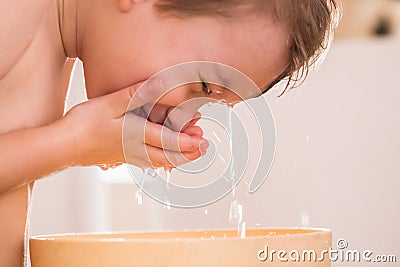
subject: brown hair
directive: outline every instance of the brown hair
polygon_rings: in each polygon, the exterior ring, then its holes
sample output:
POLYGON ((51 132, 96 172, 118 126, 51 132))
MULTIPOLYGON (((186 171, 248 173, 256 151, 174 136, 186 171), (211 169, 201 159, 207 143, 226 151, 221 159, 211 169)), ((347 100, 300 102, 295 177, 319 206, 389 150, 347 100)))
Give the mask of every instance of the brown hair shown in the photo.
POLYGON ((158 0, 156 4, 156 9, 162 13, 182 17, 189 16, 214 15, 229 18, 233 18, 245 10, 251 10, 258 13, 263 12, 263 14, 272 15, 277 19, 284 22, 289 31, 290 37, 290 46, 289 63, 285 71, 279 76, 275 80, 270 87, 271 88, 283 79, 287 80, 285 91, 290 87, 292 88, 302 82, 307 77, 310 67, 315 64, 328 48, 333 38, 333 34, 338 24, 341 13, 338 0, 158 0))

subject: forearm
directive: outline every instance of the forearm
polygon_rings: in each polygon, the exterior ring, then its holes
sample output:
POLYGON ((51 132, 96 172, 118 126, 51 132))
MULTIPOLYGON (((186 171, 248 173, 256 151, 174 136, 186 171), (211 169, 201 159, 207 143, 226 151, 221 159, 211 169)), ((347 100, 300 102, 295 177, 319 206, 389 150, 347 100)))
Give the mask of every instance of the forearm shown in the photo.
POLYGON ((16 131, 4 134, 0 134, 0 195, 4 192, 33 180, 43 177, 54 172, 62 169, 72 164, 74 149, 73 138, 62 126, 60 122, 55 123, 42 127, 28 129, 16 131))

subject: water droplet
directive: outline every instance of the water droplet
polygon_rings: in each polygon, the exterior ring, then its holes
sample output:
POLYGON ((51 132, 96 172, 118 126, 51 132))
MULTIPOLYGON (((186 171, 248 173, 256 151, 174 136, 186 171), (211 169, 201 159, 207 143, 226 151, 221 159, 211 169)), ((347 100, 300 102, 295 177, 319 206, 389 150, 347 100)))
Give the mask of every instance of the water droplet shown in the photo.
POLYGON ((303 211, 300 216, 301 223, 303 227, 309 227, 310 225, 310 218, 308 213, 304 211, 303 211))
POLYGON ((164 203, 167 210, 171 210, 171 206, 170 201, 166 196, 164 199, 164 203))
POLYGON ((235 103, 231 102, 230 102, 226 104, 228 105, 227 106, 232 110, 234 107, 235 103))
POLYGON ((241 238, 241 239, 245 239, 246 235, 246 224, 244 221, 241 225, 239 232, 239 234, 241 238))
POLYGON ((153 179, 157 177, 158 176, 156 170, 152 168, 147 168, 146 170, 145 168, 144 174, 148 176, 153 179))
POLYGON ((136 191, 135 196, 136 200, 138 205, 142 205, 143 203, 143 197, 142 190, 140 189, 136 191))
POLYGON ((208 209, 204 210, 205 215, 208 215, 208 210, 206 210, 208 209))
POLYGON ((171 169, 165 168, 164 171, 165 169, 166 181, 166 185, 167 189, 169 189, 171 174, 171 169))
POLYGON ((307 143, 310 142, 310 136, 306 136, 306 141, 307 143))
POLYGON ((229 169, 232 182, 232 192, 233 196, 235 196, 236 190, 236 184, 234 168, 234 160, 233 141, 233 118, 232 120, 233 111, 232 109, 228 109, 228 129, 230 137, 229 144, 230 151, 231 155, 231 159, 229 165, 229 169))
POLYGON ((231 205, 229 215, 229 222, 233 224, 239 224, 242 222, 243 214, 243 207, 241 203, 237 200, 236 200, 231 203, 231 205))
POLYGON ((108 164, 101 164, 97 165, 101 170, 106 171, 110 168, 108 164))
POLYGON ((232 190, 232 194, 234 198, 236 194, 236 186, 233 180, 232 190))
POLYGON ((224 105, 226 105, 227 104, 227 100, 223 99, 218 100, 218 103, 224 105))
POLYGON ((138 205, 142 205, 143 203, 143 188, 146 172, 145 170, 143 173, 143 177, 142 175, 140 184, 138 184, 139 189, 136 191, 135 196, 136 200, 138 205))

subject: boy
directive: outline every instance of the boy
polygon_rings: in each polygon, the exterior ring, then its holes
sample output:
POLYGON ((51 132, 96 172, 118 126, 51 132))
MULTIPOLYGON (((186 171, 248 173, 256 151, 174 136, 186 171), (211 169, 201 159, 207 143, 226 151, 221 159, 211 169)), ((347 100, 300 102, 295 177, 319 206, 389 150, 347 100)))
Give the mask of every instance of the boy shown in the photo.
MULTIPOLYGON (((95 1, 87 0, 23 1, 3 1, 0 8, 0 152, 0 266, 22 266, 25 222, 29 190, 27 183, 68 166, 86 166, 98 164, 113 164, 125 161, 121 143, 123 117, 129 102, 141 83, 160 70, 179 63, 193 61, 212 61, 227 64, 247 74, 263 91, 284 78, 297 80, 307 73, 308 67, 325 46, 333 28, 335 0, 213 0, 193 1, 183 0, 110 0, 95 1), (63 117, 64 103, 73 61, 78 56, 84 63, 86 87, 89 101, 76 107, 63 117)), ((150 164, 163 166, 169 165, 160 142, 162 126, 152 123, 146 125, 145 137, 143 133, 144 121, 138 120, 137 128, 131 129, 132 143, 128 152, 138 162, 132 162, 142 167, 150 164), (144 153, 144 147, 152 149, 148 156, 144 153)), ((201 156, 208 144, 201 139, 201 131, 190 122, 181 134, 167 129, 170 140, 179 138, 179 146, 170 142, 167 147, 168 153, 183 153, 186 159, 193 160, 201 156)), ((188 99, 204 94, 209 95, 214 89, 206 83, 188 85, 170 93, 159 101, 160 105, 173 107, 188 99)), ((163 90, 161 81, 151 80, 134 107, 138 107, 152 101, 152 95, 163 90)), ((184 163, 183 159, 173 164, 184 163)), ((230 96, 209 96, 214 98, 230 96)))

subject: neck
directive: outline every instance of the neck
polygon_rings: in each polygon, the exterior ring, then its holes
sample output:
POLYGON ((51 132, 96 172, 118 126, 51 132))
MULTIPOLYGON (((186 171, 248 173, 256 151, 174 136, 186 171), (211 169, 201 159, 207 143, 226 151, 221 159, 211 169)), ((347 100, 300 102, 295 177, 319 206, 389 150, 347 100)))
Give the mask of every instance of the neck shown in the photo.
POLYGON ((58 17, 60 33, 62 39, 65 55, 69 58, 73 58, 80 57, 81 51, 82 38, 85 20, 81 20, 86 16, 86 7, 89 0, 57 0, 58 6, 58 17))

